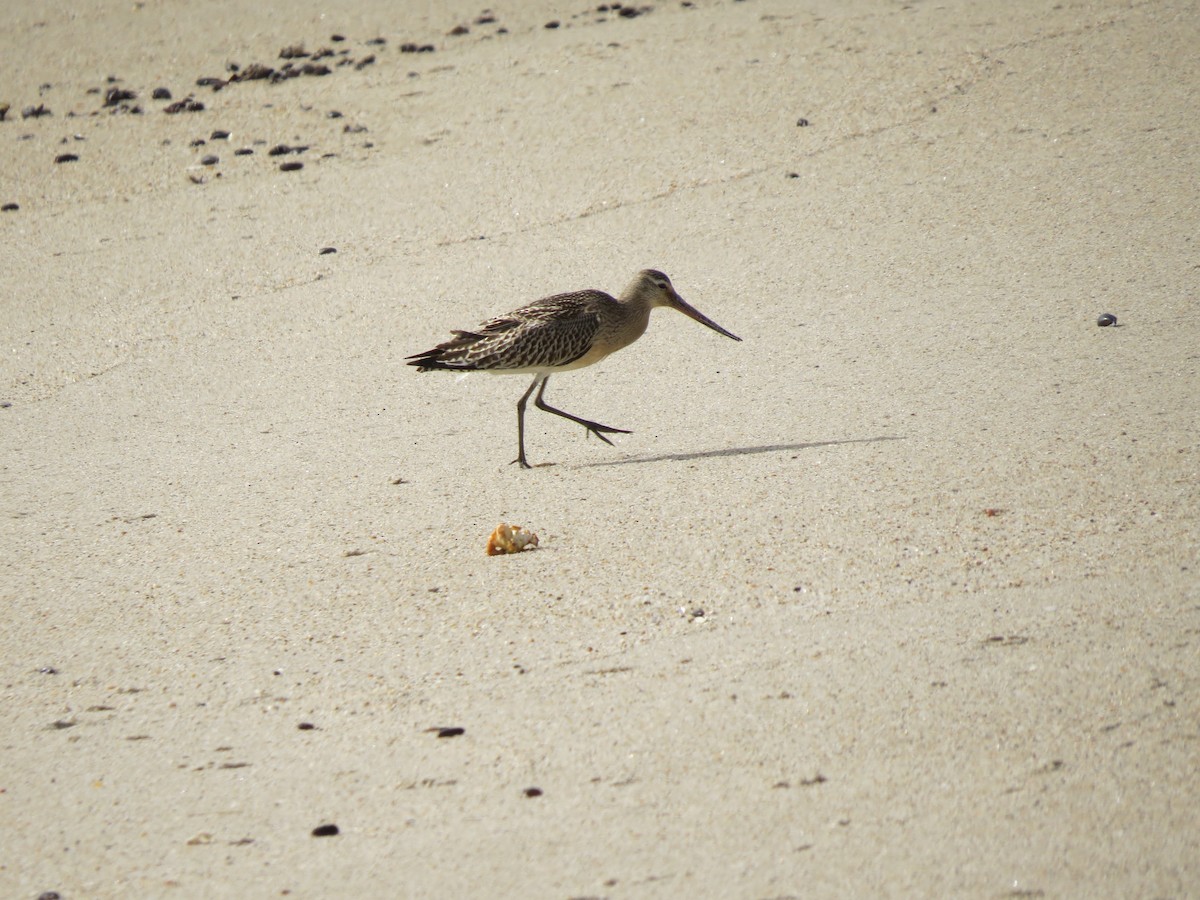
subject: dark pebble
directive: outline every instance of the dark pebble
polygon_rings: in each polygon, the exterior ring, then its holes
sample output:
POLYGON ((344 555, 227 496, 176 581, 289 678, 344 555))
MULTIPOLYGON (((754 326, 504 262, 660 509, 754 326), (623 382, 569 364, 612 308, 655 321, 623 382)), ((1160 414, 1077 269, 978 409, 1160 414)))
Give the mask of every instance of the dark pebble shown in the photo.
POLYGON ((131 90, 112 87, 105 93, 104 106, 111 107, 125 101, 135 99, 137 95, 131 90))
POLYGON ((298 726, 298 730, 313 730, 317 727, 313 723, 307 722, 301 722, 298 726))
POLYGON ((339 827, 335 824, 324 824, 313 829, 312 834, 315 837, 337 836, 340 832, 339 827))
POLYGON ((327 113, 327 118, 334 119, 342 118, 343 114, 337 110, 332 110, 327 113))
POLYGON ((52 115, 52 112, 41 103, 37 106, 29 106, 22 109, 22 119, 35 118, 52 115))
POLYGON ((375 37, 377 38, 370 39, 365 42, 368 45, 378 46, 382 46, 386 44, 386 39, 382 37, 375 37))
POLYGON ((162 87, 156 87, 152 93, 152 99, 157 100, 168 100, 172 99, 172 95, 169 89, 162 87))
POLYGON ((1097 320, 1097 325, 1101 327, 1106 327, 1114 325, 1117 323, 1117 317, 1112 314, 1106 313, 1099 316, 1097 320))
POLYGON ((54 161, 60 164, 62 163, 78 161, 78 155, 71 153, 65 153, 57 156, 54 161))
POLYGON ((229 138, 230 134, 227 130, 215 130, 210 134, 210 139, 215 140, 224 140, 229 138))
POLYGON ((0 211, 7 212, 15 211, 19 210, 19 205, 14 202, 4 203, 0 208, 0 211))
POLYGON ((437 738, 446 738, 459 736, 465 733, 465 729, 461 727, 445 727, 437 729, 437 738))
POLYGON ((276 75, 276 70, 272 68, 259 63, 252 63, 236 75, 233 80, 242 81, 268 79, 276 75))
POLYGON ((795 172, 788 172, 786 177, 790 179, 796 179, 800 177, 799 173, 795 172))
POLYGON ((168 114, 175 114, 183 112, 196 112, 205 110, 204 104, 189 97, 173 103, 165 107, 163 111, 168 114))
POLYGON ((252 155, 255 151, 251 148, 244 148, 246 147, 235 150, 235 156, 241 156, 252 155))
POLYGON ((197 86, 204 87, 209 86, 214 88, 214 90, 219 90, 226 85, 227 82, 223 79, 209 76, 197 79, 196 84, 197 86))
POLYGON ((59 892, 55 891, 45 891, 38 896, 37 900, 61 900, 61 896, 59 892))
POLYGON ((544 28, 550 30, 558 29, 561 23, 557 20, 552 20, 545 23, 544 28))
POLYGON ((188 146, 191 148, 195 148, 197 147, 206 145, 206 140, 198 138, 190 141, 188 146))
POLYGON ((527 787, 523 792, 526 797, 532 798, 542 796, 543 790, 537 787, 527 787))
POLYGON ((354 67, 356 71, 360 71, 367 66, 376 63, 376 58, 374 54, 370 54, 357 62, 354 67))
POLYGON ((642 14, 642 10, 634 7, 625 6, 620 9, 619 14, 621 17, 628 18, 634 18, 642 14))
POLYGON ((344 35, 340 34, 332 34, 330 40, 336 42, 341 42, 345 40, 344 35))
POLYGON ((324 247, 319 250, 319 255, 326 255, 338 253, 336 247, 324 247))
POLYGON ((201 164, 207 166, 212 166, 219 163, 219 157, 215 155, 207 155, 201 158, 201 164))
POLYGON ((343 129, 343 133, 364 133, 369 130, 366 126, 359 124, 354 125, 346 124, 343 129))
POLYGON ((805 118, 799 118, 796 123, 797 127, 808 127, 811 123, 805 118))
MULTIPOLYGON (((41 674, 45 674, 49 675, 58 674, 58 670, 52 666, 44 666, 37 671, 41 674)), ((10 405, 8 404, 0 404, 1 405, 10 405)))
POLYGON ((304 164, 298 161, 292 161, 290 162, 285 162, 280 165, 280 170, 285 172, 296 171, 302 169, 304 164))
POLYGON ((291 45, 280 50, 279 54, 279 58, 287 60, 288 59, 302 58, 310 55, 305 50, 303 45, 291 45))
POLYGON ((478 25, 490 24, 496 22, 496 17, 489 12, 484 12, 475 19, 474 23, 478 25))
POLYGON ((303 74, 313 76, 322 76, 329 75, 332 70, 326 65, 305 64, 301 70, 303 74))
MULTIPOLYGON (((11 408, 13 404, 9 401, 0 401, 0 408, 11 408)), ((56 674, 58 670, 54 670, 49 674, 56 674)), ((45 669, 39 671, 41 671, 45 673, 45 669)))
POLYGON ((466 26, 461 24, 454 27, 448 34, 451 36, 462 36, 469 33, 469 28, 466 26))

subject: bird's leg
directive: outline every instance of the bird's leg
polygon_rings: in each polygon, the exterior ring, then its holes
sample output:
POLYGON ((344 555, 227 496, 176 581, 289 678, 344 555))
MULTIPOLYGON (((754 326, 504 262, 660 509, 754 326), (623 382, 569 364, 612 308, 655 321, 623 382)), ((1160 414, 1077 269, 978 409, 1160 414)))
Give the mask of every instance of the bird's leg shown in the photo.
POLYGON ((565 418, 583 426, 590 432, 606 443, 612 445, 612 441, 607 438, 605 434, 619 433, 626 434, 633 432, 604 425, 588 420, 580 418, 550 406, 542 399, 549 375, 543 381, 535 399, 535 405, 542 410, 565 418))
POLYGON ((519 463, 522 468, 532 468, 526 458, 524 444, 524 415, 528 399, 540 382, 544 385, 544 377, 538 374, 517 403, 518 419, 519 451, 519 457, 511 463, 519 463))

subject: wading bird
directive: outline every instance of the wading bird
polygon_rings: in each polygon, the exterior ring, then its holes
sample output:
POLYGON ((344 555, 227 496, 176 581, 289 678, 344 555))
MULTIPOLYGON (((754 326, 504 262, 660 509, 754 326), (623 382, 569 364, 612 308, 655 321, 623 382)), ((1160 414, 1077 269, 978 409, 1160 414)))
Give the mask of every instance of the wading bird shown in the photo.
POLYGON ((524 442, 524 415, 528 399, 536 389, 535 407, 580 424, 603 441, 612 444, 606 435, 631 432, 590 421, 549 406, 542 397, 551 374, 588 366, 636 341, 646 330, 652 308, 669 307, 736 341, 742 340, 702 314, 681 298, 665 274, 649 268, 638 273, 618 299, 598 290, 585 290, 546 297, 486 322, 472 330, 453 330, 454 337, 430 350, 405 358, 421 372, 434 370, 485 371, 497 374, 533 374, 533 381, 517 403, 519 456, 513 462, 529 469, 524 442))

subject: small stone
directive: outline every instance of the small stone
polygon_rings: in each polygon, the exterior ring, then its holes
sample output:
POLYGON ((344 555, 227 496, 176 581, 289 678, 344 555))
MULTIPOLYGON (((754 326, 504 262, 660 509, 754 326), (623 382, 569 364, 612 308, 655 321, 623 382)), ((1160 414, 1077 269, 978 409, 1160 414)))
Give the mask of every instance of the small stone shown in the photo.
POLYGON ((310 722, 301 722, 298 726, 298 730, 315 730, 316 726, 310 722))
POLYGON ((466 26, 461 24, 454 27, 448 34, 451 36, 461 36, 469 33, 469 28, 466 26))
POLYGON ((54 162, 60 164, 70 162, 78 161, 79 158, 77 154, 69 153, 66 153, 56 156, 54 162))
POLYGON ((440 727, 435 729, 437 738, 447 738, 459 736, 465 733, 465 729, 461 727, 440 727))
POLYGON ((302 162, 297 161, 283 162, 279 167, 281 171, 286 172, 296 171, 302 169, 304 165, 302 162))
POLYGON ((245 147, 235 150, 235 156, 244 156, 251 155, 255 152, 252 148, 245 147))
POLYGON ((230 132, 226 130, 222 130, 218 129, 213 131, 210 136, 210 140, 227 140, 230 136, 230 132))
POLYGON ((561 24, 558 20, 550 20, 544 24, 544 28, 548 30, 553 30, 559 28, 561 24))
POLYGON ((6 212, 15 211, 19 210, 19 204, 12 202, 8 202, 10 203, 5 203, 0 207, 0 211, 6 212))
POLYGON ((324 824, 313 829, 312 834, 315 837, 337 836, 340 832, 339 827, 335 824, 324 824))
POLYGON ((104 107, 112 107, 122 102, 136 98, 136 93, 131 90, 114 87, 105 92, 104 107))
POLYGON ((529 787, 524 789, 524 796, 531 798, 542 796, 543 790, 537 787, 529 787))
POLYGON ((319 255, 326 255, 333 254, 337 253, 337 248, 328 246, 326 247, 322 247, 319 251, 319 255))
POLYGON ((172 95, 170 90, 165 87, 156 87, 152 93, 152 99, 157 100, 172 100, 172 95))
POLYGON ((1104 313, 1097 318, 1097 325, 1101 327, 1106 327, 1114 325, 1117 323, 1117 318, 1115 315, 1108 313, 1104 313))
POLYGON ((808 119, 803 117, 798 119, 796 123, 797 127, 807 127, 811 124, 808 119))
POLYGON ((209 154, 201 158, 201 164, 207 166, 212 166, 219 163, 219 156, 209 154))

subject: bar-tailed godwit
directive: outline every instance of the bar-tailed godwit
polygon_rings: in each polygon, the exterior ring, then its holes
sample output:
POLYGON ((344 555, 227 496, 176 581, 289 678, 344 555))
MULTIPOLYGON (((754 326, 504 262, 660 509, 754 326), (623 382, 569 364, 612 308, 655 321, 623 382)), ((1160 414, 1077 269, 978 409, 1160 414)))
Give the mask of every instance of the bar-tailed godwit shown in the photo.
POLYGON ((741 339, 712 321, 681 298, 665 274, 649 269, 639 272, 618 299, 598 290, 585 290, 546 297, 484 323, 472 330, 452 330, 454 337, 430 350, 405 358, 421 372, 436 370, 469 371, 480 370, 498 374, 534 374, 532 383, 517 403, 519 456, 513 462, 530 469, 524 446, 524 414, 528 399, 537 388, 536 407, 579 424, 606 443, 613 444, 605 435, 631 432, 590 421, 549 406, 542 398, 550 375, 590 365, 636 341, 646 330, 652 308, 671 307, 725 336, 737 341, 741 339))

